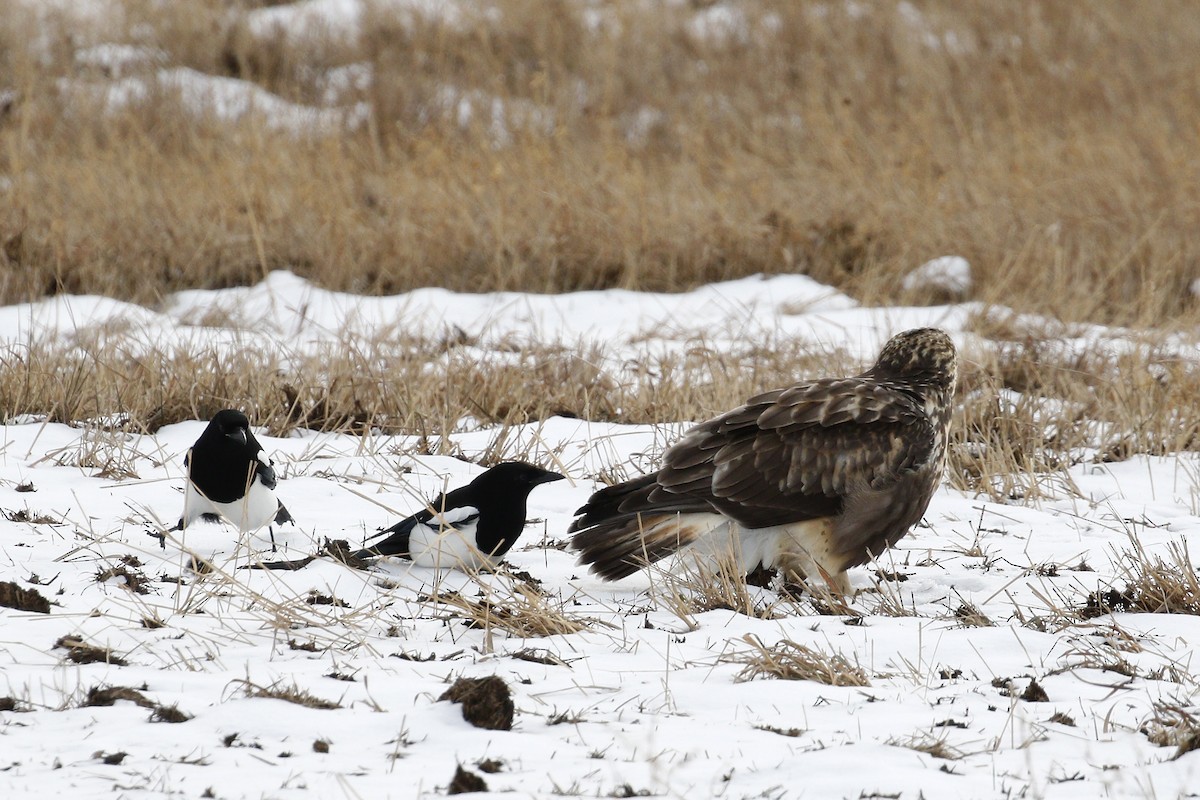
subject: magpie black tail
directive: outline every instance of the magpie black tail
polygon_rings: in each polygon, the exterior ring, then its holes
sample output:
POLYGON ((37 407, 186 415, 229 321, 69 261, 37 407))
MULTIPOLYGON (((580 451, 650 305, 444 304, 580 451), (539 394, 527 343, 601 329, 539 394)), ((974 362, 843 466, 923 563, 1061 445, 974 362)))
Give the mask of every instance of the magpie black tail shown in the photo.
POLYGON ((391 527, 380 532, 377 536, 387 536, 383 540, 356 552, 353 556, 360 559, 372 558, 382 556, 391 556, 410 557, 409 543, 411 532, 416 523, 415 517, 410 517, 391 527))

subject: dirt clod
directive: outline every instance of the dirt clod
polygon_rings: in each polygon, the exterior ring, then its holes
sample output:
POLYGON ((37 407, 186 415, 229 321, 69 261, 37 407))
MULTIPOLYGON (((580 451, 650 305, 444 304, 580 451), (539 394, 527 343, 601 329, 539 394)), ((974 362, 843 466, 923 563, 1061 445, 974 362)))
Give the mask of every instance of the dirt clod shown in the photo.
POLYGON ((177 705, 155 705, 153 713, 151 714, 150 721, 155 722, 178 724, 193 719, 191 715, 179 709, 177 705))
POLYGON ((488 792, 488 786, 482 777, 465 769, 459 765, 447 789, 447 795, 477 792, 488 792))
POLYGON ((74 663, 78 664, 101 663, 107 663, 119 666, 127 666, 127 661, 106 648, 97 647, 71 636, 64 636, 55 642, 54 648, 63 648, 67 650, 67 658, 74 663))
POLYGON ((1020 696, 1020 699, 1029 702, 1048 702, 1049 698, 1047 693, 1035 679, 1032 679, 1020 696))
POLYGON ((0 583, 0 606, 10 607, 22 611, 29 611, 48 614, 50 610, 50 602, 35 589, 25 589, 13 582, 9 581, 0 583))
POLYGON ((438 699, 461 703, 463 718, 476 727, 493 730, 511 730, 515 711, 510 691, 504 680, 497 676, 490 676, 482 678, 460 678, 438 699))

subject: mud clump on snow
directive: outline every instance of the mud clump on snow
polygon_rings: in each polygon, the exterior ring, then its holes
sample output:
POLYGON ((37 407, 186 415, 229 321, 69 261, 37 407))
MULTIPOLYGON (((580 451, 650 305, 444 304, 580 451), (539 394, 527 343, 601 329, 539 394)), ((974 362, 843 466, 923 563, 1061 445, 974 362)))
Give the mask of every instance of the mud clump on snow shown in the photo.
POLYGON ((84 706, 111 706, 120 700, 132 702, 139 706, 147 708, 154 708, 156 704, 139 691, 128 687, 101 687, 97 686, 90 689, 83 703, 84 706))
POLYGON ((488 791, 488 786, 482 777, 465 769, 459 765, 447 789, 448 795, 488 791))
POLYGON ((74 663, 78 664, 101 663, 106 663, 118 666, 127 666, 127 661, 110 650, 92 645, 70 636, 64 636, 55 642, 54 648, 62 648, 67 650, 67 658, 74 663))
POLYGON ((460 678, 440 697, 439 701, 447 700, 462 704, 462 713, 465 720, 476 727, 493 730, 511 730, 515 711, 510 691, 505 681, 496 675, 482 678, 460 678))
POLYGON ((10 581, 11 582, 0 582, 0 606, 8 607, 23 611, 30 611, 38 613, 48 614, 50 610, 50 602, 35 589, 25 589, 10 581))
POLYGON ((1047 693, 1036 679, 1031 679, 1029 684, 1020 696, 1020 699, 1029 702, 1049 702, 1049 697, 1047 693))
POLYGON ((129 687, 115 686, 109 687, 93 686, 88 692, 82 704, 84 706, 111 706, 120 701, 129 701, 141 707, 151 709, 150 722, 179 723, 192 719, 191 715, 182 711, 175 705, 168 706, 159 704, 144 695, 141 691, 129 687))

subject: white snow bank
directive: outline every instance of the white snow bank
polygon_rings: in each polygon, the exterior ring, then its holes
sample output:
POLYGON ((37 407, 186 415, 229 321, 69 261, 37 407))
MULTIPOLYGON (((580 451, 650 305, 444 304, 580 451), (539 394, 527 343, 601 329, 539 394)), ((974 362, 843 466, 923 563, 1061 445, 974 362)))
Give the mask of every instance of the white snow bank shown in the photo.
POLYGON ((964 258, 952 255, 935 258, 912 270, 902 281, 902 288, 907 291, 919 290, 934 291, 956 299, 962 299, 970 294, 973 285, 970 263, 964 258))
POLYGON ((162 95, 177 98, 184 110, 197 119, 212 119, 223 122, 238 122, 253 116, 260 118, 272 129, 293 134, 321 134, 347 130, 365 122, 369 111, 365 103, 348 108, 320 108, 292 103, 250 82, 232 78, 212 76, 189 68, 178 67, 161 71, 151 76, 132 76, 108 82, 65 80, 59 84, 65 95, 82 100, 90 98, 98 100, 106 111, 113 112, 144 103, 157 101, 162 95))

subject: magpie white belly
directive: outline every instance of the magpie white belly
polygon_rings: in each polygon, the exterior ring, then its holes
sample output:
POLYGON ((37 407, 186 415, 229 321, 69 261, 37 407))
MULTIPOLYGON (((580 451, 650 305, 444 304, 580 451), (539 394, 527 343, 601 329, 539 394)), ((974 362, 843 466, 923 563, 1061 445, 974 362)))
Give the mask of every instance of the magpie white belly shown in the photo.
POLYGON ((215 514, 244 532, 257 530, 271 523, 278 511, 278 500, 274 492, 256 480, 252 482, 247 496, 240 500, 228 503, 214 502, 205 497, 189 482, 185 498, 184 526, 186 526, 205 514, 215 514))

